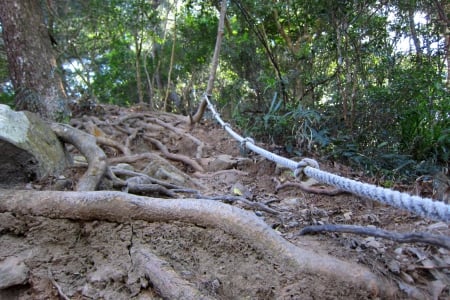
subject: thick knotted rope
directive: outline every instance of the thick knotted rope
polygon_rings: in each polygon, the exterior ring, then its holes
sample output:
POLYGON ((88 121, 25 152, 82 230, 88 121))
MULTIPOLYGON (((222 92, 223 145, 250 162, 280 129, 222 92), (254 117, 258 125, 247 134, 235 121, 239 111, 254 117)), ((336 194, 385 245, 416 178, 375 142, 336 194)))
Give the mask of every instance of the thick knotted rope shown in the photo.
POLYGON ((423 198, 396 191, 349 179, 326 172, 319 169, 319 164, 314 159, 304 158, 299 163, 270 152, 255 145, 255 142, 250 138, 244 138, 231 129, 230 124, 224 122, 211 103, 207 95, 204 95, 205 99, 214 117, 229 134, 241 144, 241 147, 245 147, 273 162, 288 168, 294 171, 294 175, 301 178, 305 175, 321 182, 329 184, 354 194, 374 200, 399 208, 408 210, 421 216, 436 220, 440 220, 446 222, 450 222, 450 205, 427 198, 423 198))

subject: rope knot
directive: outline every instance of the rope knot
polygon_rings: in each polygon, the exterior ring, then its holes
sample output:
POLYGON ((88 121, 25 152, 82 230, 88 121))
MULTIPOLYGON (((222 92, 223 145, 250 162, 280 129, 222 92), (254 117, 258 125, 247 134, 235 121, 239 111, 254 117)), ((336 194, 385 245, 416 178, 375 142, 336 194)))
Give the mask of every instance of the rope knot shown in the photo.
POLYGON ((307 175, 305 174, 304 173, 304 169, 309 166, 310 167, 314 168, 319 169, 319 165, 317 161, 313 159, 308 158, 304 158, 298 163, 294 172, 294 176, 300 178, 301 181, 304 175, 305 176, 307 175))
POLYGON ((241 142, 241 147, 243 148, 247 147, 246 146, 247 141, 248 143, 255 144, 255 142, 252 138, 248 137, 245 137, 241 142))

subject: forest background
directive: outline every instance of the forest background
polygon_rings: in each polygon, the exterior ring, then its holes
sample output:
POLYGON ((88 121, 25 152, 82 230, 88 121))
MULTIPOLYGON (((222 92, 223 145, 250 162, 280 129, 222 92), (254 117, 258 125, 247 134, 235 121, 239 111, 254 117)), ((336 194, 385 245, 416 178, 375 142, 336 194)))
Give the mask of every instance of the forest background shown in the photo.
MULTIPOLYGON (((279 146, 293 156, 319 156, 351 165, 381 179, 380 183, 388 187, 397 181, 408 181, 424 174, 431 174, 449 167, 450 149, 450 50, 450 5, 446 0, 354 1, 268 1, 232 0, 228 6, 225 34, 213 98, 223 117, 241 130, 244 136, 251 136, 259 141, 279 146)), ((186 114, 194 113, 207 84, 210 62, 217 33, 219 1, 116 0, 41 1, 44 18, 57 58, 66 93, 73 101, 90 107, 98 102, 124 106, 143 105, 150 109, 186 114)), ((15 92, 12 87, 3 40, 0 44, 0 103, 14 105, 15 92)))

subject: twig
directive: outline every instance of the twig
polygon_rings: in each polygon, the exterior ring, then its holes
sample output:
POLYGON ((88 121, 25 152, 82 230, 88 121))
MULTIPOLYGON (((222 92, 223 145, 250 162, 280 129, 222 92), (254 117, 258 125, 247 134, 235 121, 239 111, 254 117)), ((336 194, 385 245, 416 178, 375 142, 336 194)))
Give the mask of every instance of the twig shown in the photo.
POLYGON ((277 215, 279 212, 269 207, 264 204, 257 202, 253 202, 243 197, 226 195, 214 196, 210 196, 210 197, 199 194, 198 194, 197 198, 212 200, 219 200, 233 202, 239 201, 253 208, 257 208, 266 212, 277 215))
POLYGON ((366 227, 354 225, 341 225, 327 224, 325 225, 318 225, 308 226, 302 229, 299 233, 299 235, 304 235, 312 233, 325 232, 339 232, 352 233, 362 235, 366 235, 384 238, 387 239, 402 243, 416 243, 414 242, 424 243, 444 248, 450 250, 450 237, 441 235, 434 235, 426 233, 408 233, 404 234, 371 227, 366 227))
POLYGON ((235 169, 228 169, 226 170, 222 170, 211 173, 204 173, 204 174, 197 172, 193 173, 192 176, 199 178, 209 178, 220 175, 230 173, 234 173, 238 175, 246 176, 250 173, 243 171, 242 171, 235 169))
POLYGON ((53 277, 53 275, 50 269, 48 269, 48 274, 49 278, 54 286, 56 287, 61 298, 65 299, 66 300, 70 300, 70 298, 65 295, 60 286, 53 277))

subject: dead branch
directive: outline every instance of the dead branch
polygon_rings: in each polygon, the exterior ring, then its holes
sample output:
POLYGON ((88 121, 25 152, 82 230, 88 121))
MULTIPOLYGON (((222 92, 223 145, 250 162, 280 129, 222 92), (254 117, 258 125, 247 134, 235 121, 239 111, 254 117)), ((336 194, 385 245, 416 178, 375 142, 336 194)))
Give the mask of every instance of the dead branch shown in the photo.
POLYGON ((153 222, 166 222, 177 221, 197 224, 201 226, 218 228, 228 233, 244 240, 256 249, 264 253, 283 268, 291 268, 301 273, 318 274, 368 291, 374 295, 392 297, 396 290, 393 285, 380 278, 365 267, 354 263, 349 263, 327 255, 322 255, 311 249, 301 248, 287 241, 262 220, 251 213, 229 205, 218 202, 195 199, 162 199, 137 196, 119 192, 106 191, 94 192, 69 192, 24 190, 20 191, 0 190, 0 212, 9 212, 17 214, 28 214, 53 218, 64 218, 84 220, 104 220, 116 222, 128 222, 132 220, 143 220, 153 222))
POLYGON ((227 195, 215 196, 204 196, 199 194, 197 198, 201 198, 213 200, 219 200, 229 202, 241 202, 248 206, 252 208, 260 209, 261 210, 275 215, 279 214, 279 212, 273 209, 262 203, 258 202, 254 202, 249 200, 244 197, 227 195))
POLYGON ((70 298, 65 295, 61 287, 56 281, 54 278, 52 273, 50 269, 48 269, 48 275, 50 280, 54 286, 57 290, 60 297, 65 300, 70 300, 70 298))
POLYGON ((184 280, 171 268, 169 264, 145 249, 139 247, 133 246, 130 251, 134 267, 144 273, 149 280, 164 299, 185 299, 190 300, 205 299, 212 299, 202 294, 190 283, 184 280))
POLYGON ((76 188, 77 191, 91 191, 96 189, 100 181, 106 172, 107 166, 106 156, 102 149, 96 145, 96 141, 95 137, 91 135, 67 125, 56 123, 52 123, 50 126, 57 136, 63 140, 75 146, 86 158, 88 162, 88 169, 78 182, 76 188))
POLYGON ((248 176, 249 173, 235 169, 230 169, 228 170, 222 170, 211 173, 207 173, 203 174, 198 172, 193 173, 192 176, 199 178, 213 178, 211 177, 222 175, 222 174, 233 173, 238 174, 236 175, 248 176))
POLYGON ((371 227, 366 227, 354 225, 343 225, 328 224, 324 225, 318 225, 308 226, 302 229, 299 233, 299 235, 304 235, 312 233, 325 232, 338 232, 351 233, 361 235, 366 235, 378 237, 391 240, 402 243, 424 243, 444 248, 450 250, 450 237, 441 235, 434 235, 422 232, 423 233, 408 233, 404 234, 371 227))

